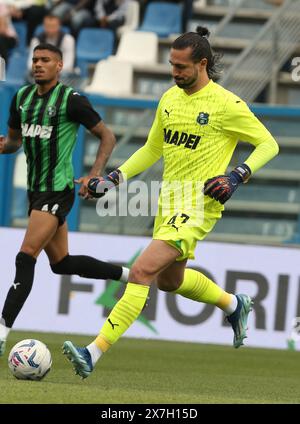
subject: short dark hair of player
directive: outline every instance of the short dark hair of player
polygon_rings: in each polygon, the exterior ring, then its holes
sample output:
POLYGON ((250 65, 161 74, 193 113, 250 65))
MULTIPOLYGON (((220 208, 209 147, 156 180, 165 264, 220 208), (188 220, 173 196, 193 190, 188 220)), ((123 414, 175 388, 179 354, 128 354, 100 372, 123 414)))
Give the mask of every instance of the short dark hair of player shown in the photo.
POLYGON ((44 16, 44 20, 47 19, 55 19, 61 23, 61 18, 58 16, 50 13, 44 16))
POLYGON ((47 50, 51 51, 55 53, 59 56, 61 60, 63 59, 63 55, 61 50, 55 46, 48 43, 40 43, 34 48, 33 52, 35 52, 37 50, 47 50))
POLYGON ((210 34, 209 30, 205 27, 198 26, 196 29, 196 32, 189 32, 185 33, 180 36, 173 42, 172 47, 173 49, 180 50, 190 47, 192 48, 192 53, 191 58, 195 63, 201 61, 201 59, 206 58, 207 60, 207 71, 209 78, 212 78, 217 72, 216 66, 219 58, 219 55, 213 53, 209 42, 207 38, 208 38, 210 34))

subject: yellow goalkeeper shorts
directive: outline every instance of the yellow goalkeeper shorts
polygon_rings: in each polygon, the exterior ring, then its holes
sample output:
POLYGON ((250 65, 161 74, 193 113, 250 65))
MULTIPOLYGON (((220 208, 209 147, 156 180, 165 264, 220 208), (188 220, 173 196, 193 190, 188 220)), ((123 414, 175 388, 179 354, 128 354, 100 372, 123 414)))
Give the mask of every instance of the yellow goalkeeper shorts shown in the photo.
POLYGON ((196 223, 196 219, 184 212, 180 212, 174 215, 167 216, 163 216, 159 214, 155 218, 153 234, 153 239, 166 241, 166 242, 180 251, 181 255, 175 260, 180 261, 187 259, 195 259, 194 251, 199 240, 203 240, 212 229, 216 223, 221 217, 221 211, 212 215, 205 214, 200 225, 193 225, 196 223))

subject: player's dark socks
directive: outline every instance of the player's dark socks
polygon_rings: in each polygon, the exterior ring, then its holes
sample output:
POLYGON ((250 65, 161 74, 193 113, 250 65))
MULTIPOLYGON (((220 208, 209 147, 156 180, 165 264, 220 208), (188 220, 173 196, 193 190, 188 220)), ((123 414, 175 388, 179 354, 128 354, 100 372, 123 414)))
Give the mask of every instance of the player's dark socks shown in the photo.
POLYGON ((14 282, 8 292, 3 309, 2 316, 5 321, 5 325, 11 328, 15 320, 22 308, 31 290, 33 283, 36 260, 35 258, 23 252, 19 252, 16 257, 16 273, 14 282))
POLYGON ((58 263, 50 265, 53 272, 57 274, 74 275, 72 274, 78 275, 82 277, 98 279, 107 279, 118 280, 121 278, 123 270, 121 266, 119 266, 109 263, 101 261, 89 256, 79 255, 74 256, 68 255, 58 263))

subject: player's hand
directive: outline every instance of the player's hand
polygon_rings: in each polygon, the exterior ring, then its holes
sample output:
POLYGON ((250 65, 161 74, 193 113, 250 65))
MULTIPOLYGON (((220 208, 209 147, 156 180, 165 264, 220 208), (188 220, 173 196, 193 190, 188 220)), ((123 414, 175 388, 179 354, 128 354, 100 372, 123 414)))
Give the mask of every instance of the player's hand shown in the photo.
POLYGON ((79 190, 78 195, 84 198, 85 199, 90 199, 93 197, 89 195, 88 188, 88 183, 91 178, 91 176, 87 176, 85 177, 80 177, 79 179, 75 179, 74 182, 77 184, 81 184, 81 186, 79 190))
POLYGON ((99 177, 91 178, 88 183, 88 192, 91 197, 96 198, 100 198, 104 196, 107 192, 108 191, 119 185, 122 181, 122 175, 120 171, 119 170, 115 170, 110 173, 104 177, 99 177))
POLYGON ((2 135, 0 135, 0 154, 2 154, 5 146, 6 141, 6 137, 2 135))
POLYGON ((99 26, 102 28, 106 28, 108 25, 108 20, 107 16, 103 16, 100 20, 99 22, 99 26))
POLYGON ((246 183, 251 175, 251 171, 249 167, 245 164, 236 167, 229 175, 220 175, 207 180, 204 185, 204 194, 218 201, 223 204, 229 199, 241 183, 246 183))

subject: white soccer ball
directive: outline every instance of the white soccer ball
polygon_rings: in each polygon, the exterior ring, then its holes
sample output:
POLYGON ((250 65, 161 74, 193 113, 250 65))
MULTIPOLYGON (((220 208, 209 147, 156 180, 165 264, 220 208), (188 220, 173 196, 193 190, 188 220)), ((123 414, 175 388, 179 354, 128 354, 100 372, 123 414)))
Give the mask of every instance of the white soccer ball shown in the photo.
POLYGON ((25 380, 41 380, 50 370, 52 364, 52 360, 50 352, 46 345, 39 340, 31 339, 26 339, 17 343, 11 350, 9 354, 8 361, 9 368, 14 376, 18 379, 25 380))

